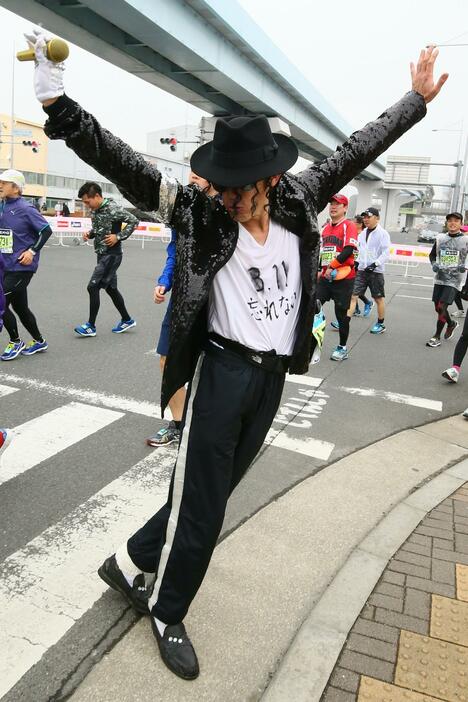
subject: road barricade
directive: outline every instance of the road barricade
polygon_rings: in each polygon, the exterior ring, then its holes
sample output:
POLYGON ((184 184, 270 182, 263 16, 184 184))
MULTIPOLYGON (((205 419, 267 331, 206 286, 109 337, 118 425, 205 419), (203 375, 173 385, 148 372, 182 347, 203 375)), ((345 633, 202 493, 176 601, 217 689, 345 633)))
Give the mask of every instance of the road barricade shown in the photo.
MULTIPOLYGON (((85 243, 92 245, 92 242, 83 242, 83 234, 90 231, 92 227, 91 218, 57 217, 46 217, 54 235, 54 239, 52 245, 68 246, 72 245, 76 246, 85 243), (70 244, 65 243, 66 239, 70 241, 70 244)), ((141 221, 131 237, 131 239, 141 241, 143 250, 146 242, 151 241, 160 241, 166 244, 170 242, 171 236, 171 230, 162 223, 146 222, 141 221)))
POLYGON ((404 277, 411 275, 410 270, 415 269, 422 263, 429 263, 429 254, 431 250, 431 247, 401 244, 392 244, 390 248, 390 258, 386 265, 395 265, 404 267, 404 277))

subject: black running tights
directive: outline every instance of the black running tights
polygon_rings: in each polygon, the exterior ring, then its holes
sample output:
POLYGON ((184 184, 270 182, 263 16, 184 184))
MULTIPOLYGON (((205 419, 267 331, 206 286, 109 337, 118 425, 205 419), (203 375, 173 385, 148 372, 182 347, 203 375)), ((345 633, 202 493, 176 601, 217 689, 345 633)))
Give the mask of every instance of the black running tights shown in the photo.
POLYGON ((346 310, 340 306, 335 306, 335 312, 339 325, 339 332, 340 346, 346 346, 349 334, 350 322, 350 318, 348 315, 346 310))
POLYGON ((461 366, 461 365, 466 354, 468 347, 468 315, 465 319, 463 330, 455 348, 454 352, 453 365, 461 366))
POLYGON ((15 316, 11 310, 11 306, 18 316, 22 324, 34 340, 42 342, 43 338, 38 328, 35 316, 29 308, 27 291, 26 287, 6 294, 6 307, 3 319, 5 327, 10 337, 11 341, 19 341, 18 323, 15 316))
MULTIPOLYGON (((128 321, 130 317, 126 308, 124 300, 122 295, 118 289, 114 287, 106 287, 105 289, 112 301, 114 305, 120 314, 123 321, 128 321)), ((90 298, 90 304, 89 323, 94 327, 96 320, 100 305, 100 287, 89 285, 88 290, 90 298)))
POLYGON ((436 336, 438 339, 446 323, 449 328, 453 323, 448 311, 448 306, 446 302, 438 301, 440 302, 435 303, 435 307, 438 317, 436 328, 436 336))

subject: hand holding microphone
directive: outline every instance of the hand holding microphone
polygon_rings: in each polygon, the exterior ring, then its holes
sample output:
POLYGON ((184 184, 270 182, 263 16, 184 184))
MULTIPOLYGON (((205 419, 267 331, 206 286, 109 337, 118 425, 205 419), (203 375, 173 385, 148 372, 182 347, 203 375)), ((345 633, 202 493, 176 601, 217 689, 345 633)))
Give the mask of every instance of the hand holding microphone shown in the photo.
POLYGON ((34 87, 37 99, 42 103, 53 101, 58 97, 64 94, 63 75, 64 67, 63 60, 69 55, 64 50, 63 46, 64 44, 68 52, 68 46, 61 40, 54 40, 47 41, 44 33, 39 30, 33 30, 33 34, 29 34, 25 36, 30 47, 30 51, 20 52, 23 57, 18 56, 18 60, 31 60, 31 49, 35 60, 34 87))
MULTIPOLYGON (((46 41, 46 48, 45 52, 47 59, 55 63, 59 63, 65 60, 69 55, 69 48, 66 42, 58 38, 54 38, 46 41)), ((36 59, 35 51, 33 47, 29 48, 29 49, 17 52, 17 59, 22 62, 27 61, 35 61, 36 59)), ((33 35, 26 35, 29 44, 34 43, 34 39, 33 35)), ((34 30, 35 34, 39 34, 37 30, 34 30)))

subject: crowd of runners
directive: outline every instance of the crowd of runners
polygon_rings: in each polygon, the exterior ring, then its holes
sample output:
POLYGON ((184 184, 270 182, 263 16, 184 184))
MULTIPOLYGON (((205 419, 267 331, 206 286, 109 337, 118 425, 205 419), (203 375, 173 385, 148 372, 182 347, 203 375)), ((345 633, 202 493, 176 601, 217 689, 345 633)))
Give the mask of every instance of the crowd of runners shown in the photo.
MULTIPOLYGON (((65 139, 70 148, 114 184, 137 209, 153 212, 173 229, 166 265, 155 285, 154 300, 158 305, 172 291, 157 349, 162 362, 162 409, 171 406, 173 422, 146 441, 152 446, 180 443, 166 504, 98 568, 99 577, 125 597, 137 611, 150 616, 151 628, 164 663, 178 676, 191 680, 199 675, 198 659, 182 622, 206 572, 222 525, 227 501, 262 446, 280 403, 286 373, 306 374, 319 340, 312 332, 318 304, 333 301, 339 342, 330 357, 339 363, 349 357, 348 335, 359 297, 366 317, 375 303, 378 318, 370 331, 375 336, 385 333, 385 264, 389 257, 390 237, 379 222, 379 211, 371 205, 354 222, 346 217, 349 202, 340 190, 426 114, 426 105, 436 97, 448 76, 433 80, 433 67, 438 52, 430 46, 411 69, 412 89, 376 120, 351 136, 333 155, 294 176, 289 172, 299 156, 295 142, 287 136, 272 133, 265 116, 239 116, 217 120, 213 141, 198 148, 191 158, 191 183, 185 187, 165 175, 111 133, 63 91, 64 66, 48 59, 43 31, 27 36, 36 58, 34 89, 48 117, 44 130, 51 139, 65 139), (320 234, 316 217, 328 204, 330 221, 320 234)), ((0 230, 4 265, 5 327, 11 338, 0 359, 6 361, 47 351, 47 344, 28 305, 27 286, 38 267, 40 251, 52 233, 46 219, 23 199, 24 175, 11 170, 0 174, 0 230), (14 311, 31 338, 26 345, 20 337, 14 311)), ((98 184, 87 182, 78 193, 93 215, 91 233, 98 261, 88 285, 90 317, 73 330, 83 338, 94 338, 102 288, 106 291, 120 316, 113 333, 126 333, 136 325, 117 286, 117 272, 122 260, 122 241, 132 234, 138 220, 103 196, 98 184)), ((436 331, 428 345, 438 346, 444 326, 447 339, 457 330, 448 309, 458 293, 465 296, 464 280, 468 238, 460 234, 461 216, 454 212, 447 216, 447 233, 439 237, 430 257, 436 275, 433 297, 438 317, 436 331)), ((466 321, 451 368, 443 374, 456 383, 468 338, 466 321)))

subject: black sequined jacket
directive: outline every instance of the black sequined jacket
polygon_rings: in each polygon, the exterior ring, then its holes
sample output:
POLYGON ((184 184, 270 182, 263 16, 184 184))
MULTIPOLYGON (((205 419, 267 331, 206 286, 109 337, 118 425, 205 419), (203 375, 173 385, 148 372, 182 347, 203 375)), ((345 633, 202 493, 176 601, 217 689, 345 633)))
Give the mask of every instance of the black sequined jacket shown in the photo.
MULTIPOLYGON (((232 255, 237 244, 238 226, 229 216, 221 201, 211 200, 195 186, 184 187, 175 180, 166 176, 125 143, 100 126, 95 118, 64 94, 51 106, 44 108, 49 117, 45 125, 45 132, 50 139, 62 139, 84 160, 117 186, 123 195, 139 209, 154 212, 177 230, 176 267, 173 290, 173 309, 170 347, 163 379, 161 403, 163 411, 173 393, 191 379, 199 353, 207 335, 207 301, 213 277, 232 255)), ((315 304, 315 294, 320 244, 317 214, 324 209, 330 198, 370 164, 406 131, 426 114, 425 102, 420 94, 411 91, 376 120, 354 134, 328 158, 309 167, 297 175, 285 174, 273 192, 271 204, 271 218, 300 238, 300 253, 303 288, 297 335, 290 367, 291 374, 304 374, 308 369, 313 345, 311 330, 315 304)))

